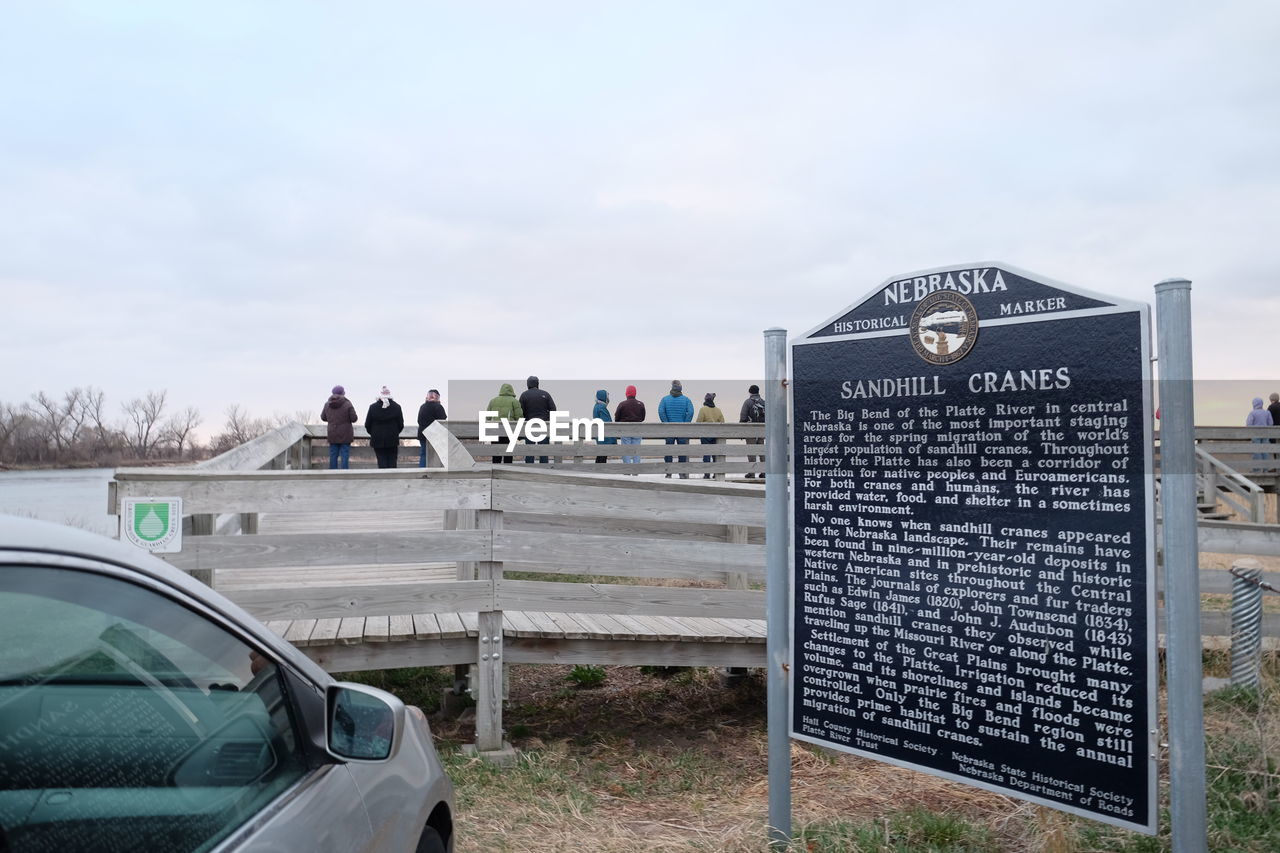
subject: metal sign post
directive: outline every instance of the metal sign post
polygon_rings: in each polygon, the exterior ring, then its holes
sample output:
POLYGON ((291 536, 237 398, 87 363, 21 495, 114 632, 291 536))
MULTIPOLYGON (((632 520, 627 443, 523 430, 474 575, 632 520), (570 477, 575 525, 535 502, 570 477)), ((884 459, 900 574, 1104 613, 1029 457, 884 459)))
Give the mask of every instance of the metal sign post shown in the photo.
POLYGON ((771 846, 786 847, 791 837, 791 769, 788 707, 790 651, 790 557, 787 442, 788 409, 786 329, 772 328, 765 331, 766 466, 766 510, 767 652, 768 668, 767 701, 768 750, 769 833, 771 846))
POLYGON ((1196 853, 1207 850, 1205 782, 1205 751, 1203 733, 1202 653, 1198 556, 1191 343, 1190 280, 1170 279, 1156 285, 1161 416, 1161 498, 1167 632, 1167 670, 1172 836, 1174 853, 1196 853))

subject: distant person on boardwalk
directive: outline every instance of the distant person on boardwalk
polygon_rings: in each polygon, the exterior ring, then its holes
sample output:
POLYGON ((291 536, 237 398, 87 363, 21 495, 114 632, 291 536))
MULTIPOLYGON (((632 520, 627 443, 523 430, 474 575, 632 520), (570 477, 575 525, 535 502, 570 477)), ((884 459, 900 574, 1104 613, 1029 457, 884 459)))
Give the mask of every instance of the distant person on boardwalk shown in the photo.
MULTIPOLYGON (((549 393, 540 389, 538 376, 529 376, 527 380, 527 390, 519 397, 519 402, 527 422, 536 421, 549 422, 552 413, 556 407, 554 401, 549 393)), ((550 440, 549 435, 538 441, 529 443, 544 444, 549 444, 550 440)), ((541 456, 538 461, 545 466, 549 461, 547 456, 541 456)), ((534 456, 525 456, 525 464, 533 464, 534 456)))
MULTIPOLYGON (((507 382, 500 386, 499 395, 491 399, 487 405, 486 411, 495 412, 497 420, 509 422, 510 427, 514 429, 516 423, 523 415, 522 408, 515 395, 513 386, 507 382)), ((509 464, 513 462, 513 457, 508 455, 492 456, 492 463, 497 464, 505 463, 509 464)), ((498 443, 503 443, 507 441, 505 431, 499 431, 498 443)))
POLYGON ((438 389, 430 389, 426 397, 426 401, 420 406, 417 419, 418 425, 417 437, 420 443, 420 451, 419 468, 425 468, 427 464, 428 444, 424 431, 434 422, 447 420, 447 414, 440 400, 438 389))
MULTIPOLYGON (((597 390, 592 417, 608 423, 612 421, 608 406, 609 398, 607 390, 597 390)), ((612 437, 601 440, 597 440, 597 444, 617 445, 617 439, 612 437)), ((600 455, 596 457, 596 464, 607 464, 608 456, 600 455)))
POLYGON ((366 428, 370 436, 370 442, 375 452, 378 468, 396 468, 401 433, 404 427, 404 420, 401 407, 394 401, 388 388, 385 384, 381 389, 377 400, 370 406, 366 416, 366 428))
MULTIPOLYGON (((1280 393, 1271 393, 1269 399, 1270 403, 1267 409, 1272 419, 1272 425, 1280 425, 1280 393)), ((1273 438, 1272 443, 1277 442, 1273 438)))
MULTIPOLYGON (((715 392, 705 394, 703 406, 699 410, 695 422, 700 423, 725 423, 723 411, 715 405, 715 392)), ((703 437, 700 442, 705 445, 718 443, 716 439, 703 437)), ((715 457, 709 455, 703 455, 703 463, 711 463, 715 457)), ((704 472, 704 479, 713 479, 713 474, 704 472)))
MULTIPOLYGON (((765 423, 765 402, 760 395, 758 385, 752 384, 748 389, 749 395, 743 403, 740 412, 739 423, 765 423)), ((758 445, 763 444, 763 438, 748 438, 745 443, 758 445)), ((748 456, 748 463, 764 461, 764 456, 748 456)), ((754 473, 747 473, 746 478, 754 478, 754 473)), ((760 477, 764 478, 765 474, 761 472, 760 477)))
POLYGON ((321 420, 327 423, 327 437, 330 452, 329 469, 349 469, 350 448, 354 438, 353 424, 357 422, 358 416, 354 406, 345 395, 345 388, 336 384, 332 389, 330 397, 322 409, 321 420))
MULTIPOLYGON (((1268 426, 1273 426, 1272 414, 1263 406, 1263 401, 1261 397, 1253 399, 1251 411, 1246 416, 1245 427, 1268 426)), ((1252 458, 1256 460, 1266 459, 1269 454, 1261 453, 1253 453, 1252 458)), ((1251 441, 1256 444, 1266 443, 1266 439, 1260 438, 1255 438, 1251 441)), ((1254 468, 1255 473, 1261 469, 1254 468)))
MULTIPOLYGON (((621 423, 639 423, 644 421, 646 417, 645 405, 637 399, 637 390, 635 385, 628 385, 625 390, 626 399, 617 406, 614 415, 615 421, 621 423)), ((643 440, 638 436, 625 436, 620 439, 622 445, 639 445, 643 440)), ((622 458, 623 463, 634 464, 641 462, 639 455, 624 456, 622 458)))
MULTIPOLYGON (((683 393, 682 383, 678 380, 673 380, 669 394, 662 398, 659 405, 659 417, 661 422, 667 423, 692 422, 694 415, 694 408, 692 403, 683 393)), ((669 438, 665 439, 666 444, 688 445, 689 438, 669 438)), ((678 462, 687 464, 688 456, 678 456, 678 462)), ((667 456, 663 459, 669 465, 672 461, 672 456, 667 456)), ((688 473, 681 473, 680 478, 688 479, 688 473)), ((666 477, 670 478, 671 474, 667 472, 666 477)))

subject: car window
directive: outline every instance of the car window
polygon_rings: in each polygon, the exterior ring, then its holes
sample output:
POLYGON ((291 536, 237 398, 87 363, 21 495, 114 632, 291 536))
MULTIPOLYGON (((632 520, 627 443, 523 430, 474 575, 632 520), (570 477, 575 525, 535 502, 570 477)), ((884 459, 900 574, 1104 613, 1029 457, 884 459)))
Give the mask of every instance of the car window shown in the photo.
POLYGON ((209 849, 302 776, 307 768, 301 739, 284 694, 276 665, 220 626, 169 599, 121 579, 70 569, 0 565, 0 851, 196 851, 209 849))

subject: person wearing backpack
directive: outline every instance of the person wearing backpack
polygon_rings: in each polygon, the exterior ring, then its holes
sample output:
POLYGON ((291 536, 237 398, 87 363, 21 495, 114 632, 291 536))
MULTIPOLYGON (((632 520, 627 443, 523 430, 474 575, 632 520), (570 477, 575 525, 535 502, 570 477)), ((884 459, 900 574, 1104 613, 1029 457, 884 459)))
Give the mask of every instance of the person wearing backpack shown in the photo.
MULTIPOLYGON (((739 423, 765 423, 765 403, 759 392, 759 385, 751 384, 748 389, 749 395, 741 406, 739 423)), ((763 438, 749 438, 745 440, 747 444, 763 444, 763 438)), ((764 456, 752 456, 747 457, 749 463, 764 461, 764 456)), ((754 473, 747 473, 745 477, 749 479, 754 477, 754 473)), ((766 474, 760 473, 760 479, 764 478, 766 474)))

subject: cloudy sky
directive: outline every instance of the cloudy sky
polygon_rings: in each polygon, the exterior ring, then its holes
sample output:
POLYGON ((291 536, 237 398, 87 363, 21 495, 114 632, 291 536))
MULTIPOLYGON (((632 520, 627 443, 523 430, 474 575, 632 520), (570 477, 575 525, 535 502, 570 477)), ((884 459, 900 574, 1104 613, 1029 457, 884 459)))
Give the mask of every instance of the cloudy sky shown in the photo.
POLYGON ((204 3, 19 0, 5 4, 0 44, 0 285, 7 321, 0 343, 0 402, 92 384, 113 402, 165 387, 172 406, 198 405, 211 431, 234 402, 260 415, 317 409, 335 382, 363 406, 384 382, 407 404, 451 380, 596 377, 759 376, 762 328, 778 325, 800 334, 895 273, 992 258, 1092 290, 1150 302, 1154 283, 1171 275, 1192 278, 1197 375, 1215 379, 1276 378, 1280 335, 1280 6, 1272 2, 710 2, 204 3))

